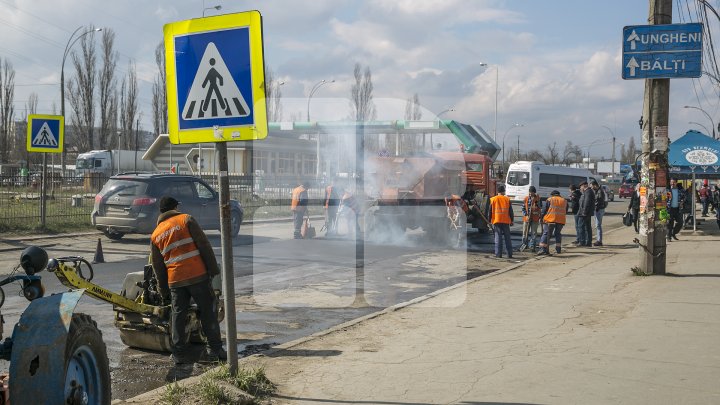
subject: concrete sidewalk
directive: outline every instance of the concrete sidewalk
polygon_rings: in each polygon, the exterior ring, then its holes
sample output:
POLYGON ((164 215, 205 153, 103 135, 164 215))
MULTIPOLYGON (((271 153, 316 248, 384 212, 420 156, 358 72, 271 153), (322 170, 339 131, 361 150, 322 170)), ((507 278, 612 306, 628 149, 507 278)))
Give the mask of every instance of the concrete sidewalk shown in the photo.
MULTIPOLYGON (((512 271, 482 277, 418 303, 390 311, 303 341, 288 344, 266 355, 255 356, 242 360, 241 367, 263 366, 269 378, 279 386, 273 403, 289 404, 346 403, 387 404, 575 403, 582 404, 632 403, 657 404, 720 404, 720 266, 717 262, 720 237, 717 227, 706 226, 705 234, 682 233, 680 241, 669 243, 667 260, 669 276, 635 277, 629 269, 638 264, 639 250, 630 241, 636 236, 630 227, 608 233, 602 248, 567 248, 563 254, 525 263, 512 271)), ((155 403, 158 393, 143 395, 125 403, 155 403)))

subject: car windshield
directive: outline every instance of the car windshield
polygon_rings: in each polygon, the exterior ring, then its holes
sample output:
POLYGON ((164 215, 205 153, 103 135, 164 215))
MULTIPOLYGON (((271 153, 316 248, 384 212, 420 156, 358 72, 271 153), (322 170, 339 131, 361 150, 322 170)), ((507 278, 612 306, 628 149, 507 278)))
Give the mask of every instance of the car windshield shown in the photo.
POLYGON ((526 186, 530 184, 529 176, 529 172, 509 171, 507 178, 507 184, 513 186, 526 186))

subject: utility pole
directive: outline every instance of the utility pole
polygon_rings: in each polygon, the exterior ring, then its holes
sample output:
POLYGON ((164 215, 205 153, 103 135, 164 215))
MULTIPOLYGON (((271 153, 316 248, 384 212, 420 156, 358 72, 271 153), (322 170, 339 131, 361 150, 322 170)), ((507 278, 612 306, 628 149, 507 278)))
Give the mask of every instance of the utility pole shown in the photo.
POLYGON ((616 159, 615 156, 615 151, 616 140, 615 136, 613 136, 612 141, 612 158, 611 175, 613 176, 613 180, 615 175, 614 167, 616 159))
MULTIPOLYGON (((640 270, 646 274, 666 274, 666 231, 665 224, 659 220, 659 210, 664 208, 668 184, 667 147, 670 79, 645 79, 642 131, 641 179, 640 188, 641 199, 639 232, 640 248, 640 270)), ((672 24, 672 0, 649 0, 649 10, 648 21, 650 25, 672 24)))
POLYGON ((516 161, 520 161, 520 136, 518 133, 517 140, 517 144, 516 161))

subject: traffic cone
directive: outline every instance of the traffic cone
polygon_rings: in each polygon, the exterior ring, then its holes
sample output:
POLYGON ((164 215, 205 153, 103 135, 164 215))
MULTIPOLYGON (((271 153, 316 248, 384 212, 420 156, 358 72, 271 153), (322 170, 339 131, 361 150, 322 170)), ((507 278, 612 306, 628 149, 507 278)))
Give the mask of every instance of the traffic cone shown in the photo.
POLYGON ((101 242, 101 238, 98 238, 98 240, 95 253, 94 258, 92 262, 94 264, 101 263, 105 263, 103 251, 101 242))

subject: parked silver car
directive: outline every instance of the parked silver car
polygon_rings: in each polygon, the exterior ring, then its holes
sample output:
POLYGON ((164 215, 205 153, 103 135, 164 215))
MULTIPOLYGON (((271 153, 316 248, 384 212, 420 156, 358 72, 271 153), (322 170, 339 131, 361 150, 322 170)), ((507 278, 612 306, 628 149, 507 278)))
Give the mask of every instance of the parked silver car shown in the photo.
MULTIPOLYGON (((151 234, 156 226, 159 211, 157 203, 163 195, 172 196, 180 202, 179 210, 193 216, 204 230, 220 230, 219 205, 219 195, 213 188, 200 178, 187 175, 140 173, 118 174, 110 178, 95 198, 94 208, 91 215, 91 223, 110 239, 119 240, 127 233, 151 234)), ((231 236, 237 236, 243 217, 243 208, 237 200, 230 200, 231 210, 231 236)))

